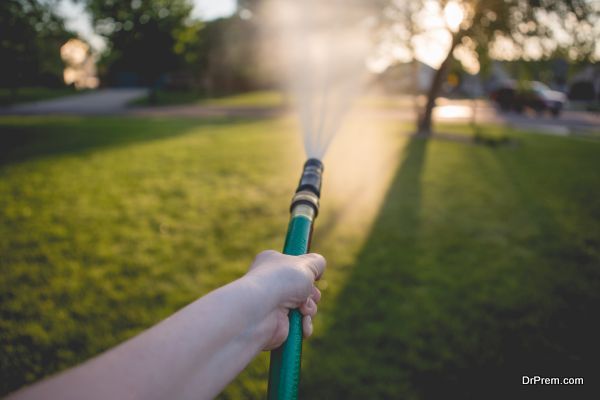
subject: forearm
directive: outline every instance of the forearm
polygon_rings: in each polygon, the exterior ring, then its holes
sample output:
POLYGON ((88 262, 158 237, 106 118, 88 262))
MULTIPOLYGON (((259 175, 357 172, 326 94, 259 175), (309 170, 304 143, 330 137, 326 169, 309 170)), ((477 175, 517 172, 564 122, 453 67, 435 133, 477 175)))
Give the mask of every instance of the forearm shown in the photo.
POLYGON ((15 398, 105 399, 110 398, 146 399, 179 398, 211 398, 218 394, 228 382, 232 380, 265 345, 265 334, 272 328, 268 313, 276 305, 276 299, 264 292, 263 285, 257 285, 250 279, 243 278, 213 292, 191 304, 157 325, 117 347, 78 367, 15 394, 15 398))
POLYGON ((267 285, 254 283, 253 279, 243 278, 210 294, 197 303, 198 309, 193 311, 193 315, 206 315, 206 319, 197 322, 205 326, 199 329, 201 337, 209 339, 199 347, 196 362, 183 389, 180 393, 180 398, 187 399, 211 398, 215 396, 246 367, 249 362, 264 348, 275 326, 269 311, 274 309, 277 303, 276 296, 266 291, 267 285))

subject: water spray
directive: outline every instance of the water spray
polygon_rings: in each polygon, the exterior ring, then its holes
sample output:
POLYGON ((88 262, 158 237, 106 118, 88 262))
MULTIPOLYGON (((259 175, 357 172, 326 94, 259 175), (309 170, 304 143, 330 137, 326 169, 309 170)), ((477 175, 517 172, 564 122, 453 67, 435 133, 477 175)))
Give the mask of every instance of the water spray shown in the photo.
MULTIPOLYGON (((283 251, 284 254, 295 256, 305 254, 309 251, 311 242, 314 221, 318 214, 323 168, 322 162, 315 158, 310 158, 305 162, 300 182, 292 199, 290 209, 290 219, 283 251)), ((281 347, 271 352, 269 376, 268 395, 268 400, 284 400, 297 399, 298 388, 300 373, 303 334, 302 327, 302 316, 298 308, 289 312, 289 332, 286 340, 281 347)))

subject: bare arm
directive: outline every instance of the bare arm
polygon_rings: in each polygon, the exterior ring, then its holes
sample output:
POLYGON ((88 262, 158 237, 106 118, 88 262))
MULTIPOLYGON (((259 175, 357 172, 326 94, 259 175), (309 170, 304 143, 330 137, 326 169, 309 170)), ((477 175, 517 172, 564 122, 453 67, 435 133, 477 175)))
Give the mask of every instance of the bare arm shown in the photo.
POLYGON ((304 315, 303 326, 305 337, 312 333, 311 318, 316 312, 320 294, 313 284, 321 275, 325 267, 325 259, 315 254, 295 257, 283 255, 274 251, 260 253, 245 276, 202 297, 141 334, 79 366, 14 393, 9 399, 162 399, 166 398, 191 399, 208 399, 217 395, 260 351, 275 348, 282 344, 288 333, 287 311, 298 306, 304 315))

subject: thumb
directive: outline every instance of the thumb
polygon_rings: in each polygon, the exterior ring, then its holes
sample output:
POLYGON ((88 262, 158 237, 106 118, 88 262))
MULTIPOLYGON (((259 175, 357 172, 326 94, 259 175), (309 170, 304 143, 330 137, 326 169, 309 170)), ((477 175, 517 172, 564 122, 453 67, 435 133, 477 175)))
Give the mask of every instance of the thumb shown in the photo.
POLYGON ((324 272, 326 265, 326 261, 324 257, 319 254, 315 253, 311 253, 307 254, 301 255, 297 257, 301 260, 301 266, 307 270, 315 281, 319 279, 324 272))

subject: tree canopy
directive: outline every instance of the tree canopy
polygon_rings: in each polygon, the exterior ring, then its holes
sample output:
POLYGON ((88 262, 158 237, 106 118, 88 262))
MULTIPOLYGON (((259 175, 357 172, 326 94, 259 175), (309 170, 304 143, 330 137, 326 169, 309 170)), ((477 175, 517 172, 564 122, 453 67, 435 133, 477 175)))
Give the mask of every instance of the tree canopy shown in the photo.
POLYGON ((65 29, 63 19, 53 12, 52 3, 43 3, 33 0, 1 0, 0 5, 0 61, 0 85, 7 87, 17 88, 23 85, 60 85, 62 81, 63 64, 60 57, 60 46, 73 35, 65 29))
POLYGON ((192 46, 196 40, 196 33, 201 25, 190 17, 192 6, 189 0, 134 0, 125 2, 113 0, 83 0, 92 17, 93 24, 96 32, 108 40, 108 50, 101 61, 102 71, 107 82, 114 84, 133 85, 137 84, 156 85, 161 77, 166 73, 175 70, 191 60, 187 54, 188 47, 192 46))

